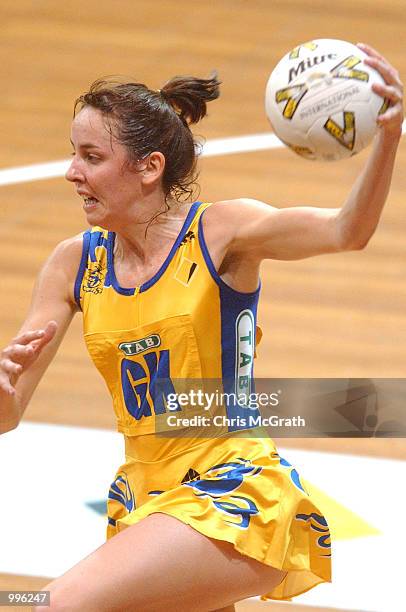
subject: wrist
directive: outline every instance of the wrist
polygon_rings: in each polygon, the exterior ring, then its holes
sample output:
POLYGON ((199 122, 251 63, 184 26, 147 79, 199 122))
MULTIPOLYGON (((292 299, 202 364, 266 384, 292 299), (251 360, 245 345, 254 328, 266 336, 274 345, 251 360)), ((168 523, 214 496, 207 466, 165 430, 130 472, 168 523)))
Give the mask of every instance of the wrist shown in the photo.
POLYGON ((402 124, 398 125, 400 126, 391 129, 380 126, 378 129, 376 137, 379 142, 384 143, 388 145, 392 144, 396 146, 398 145, 402 136, 402 124))

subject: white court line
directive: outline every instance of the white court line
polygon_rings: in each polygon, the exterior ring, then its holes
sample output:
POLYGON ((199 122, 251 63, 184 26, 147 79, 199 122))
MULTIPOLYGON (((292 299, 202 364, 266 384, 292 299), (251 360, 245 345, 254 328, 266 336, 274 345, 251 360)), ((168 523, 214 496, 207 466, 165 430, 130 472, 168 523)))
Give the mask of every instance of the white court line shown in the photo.
MULTIPOLYGON (((284 147, 283 143, 272 133, 268 133, 256 134, 209 140, 203 145, 202 152, 202 156, 207 157, 249 152, 266 150, 284 147)), ((66 173, 71 160, 67 159, 58 161, 8 168, 0 170, 0 186, 53 178, 60 177, 66 173)), ((402 127, 402 135, 406 133, 406 119, 402 127)))
POLYGON ((70 162, 70 160, 60 160, 62 161, 48 162, 26 166, 13 167, 8 169, 0 170, 0 186, 33 181, 63 176, 66 172, 70 162))
POLYGON ((202 156, 213 156, 237 153, 257 151, 284 147, 285 145, 272 133, 263 133, 243 136, 209 140, 204 144, 203 149, 202 156))
MULTIPOLYGON (((263 150, 277 148, 285 146, 277 138, 273 133, 265 133, 263 134, 257 134, 210 140, 202 145, 202 156, 212 156, 263 150)), ((64 160, 11 168, 0 170, 0 186, 59 177, 65 174, 69 166, 71 159, 64 160)))

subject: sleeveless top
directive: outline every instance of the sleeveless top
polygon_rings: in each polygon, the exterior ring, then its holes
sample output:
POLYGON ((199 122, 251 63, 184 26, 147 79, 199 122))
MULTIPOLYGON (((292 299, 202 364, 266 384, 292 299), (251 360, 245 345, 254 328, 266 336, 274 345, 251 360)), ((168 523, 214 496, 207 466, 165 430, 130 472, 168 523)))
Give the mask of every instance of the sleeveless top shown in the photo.
MULTIPOLYGON (((204 238, 201 217, 208 204, 195 202, 191 207, 180 232, 161 268, 150 280, 135 288, 122 288, 116 278, 114 268, 114 251, 115 233, 96 226, 84 233, 82 258, 75 284, 75 299, 83 314, 85 344, 93 361, 103 377, 111 393, 119 431, 131 436, 170 431, 174 426, 168 424, 168 416, 205 416, 212 410, 194 402, 181 401, 173 395, 186 388, 206 386, 226 393, 239 395, 238 401, 227 401, 225 406, 217 407, 217 412, 224 415, 223 424, 228 432, 251 427, 241 418, 247 414, 246 400, 241 400, 253 390, 253 362, 256 342, 261 334, 256 322, 259 287, 255 292, 243 293, 230 288, 218 275, 209 254, 204 238)), ((259 415, 257 411, 250 408, 250 415, 259 415)))

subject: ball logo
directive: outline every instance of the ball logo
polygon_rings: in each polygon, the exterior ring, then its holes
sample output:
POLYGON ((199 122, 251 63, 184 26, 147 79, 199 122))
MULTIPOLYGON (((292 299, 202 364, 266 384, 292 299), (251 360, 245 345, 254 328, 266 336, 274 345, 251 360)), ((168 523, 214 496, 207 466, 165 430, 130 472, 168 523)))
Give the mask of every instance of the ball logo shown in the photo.
POLYGON ((297 59, 299 56, 301 49, 302 49, 306 48, 312 51, 316 50, 318 45, 315 42, 311 41, 310 42, 304 43, 303 44, 298 46, 293 49, 292 50, 289 55, 289 59, 297 59))
POLYGON ((300 102, 308 90, 307 86, 304 83, 299 85, 291 86, 276 92, 275 99, 278 104, 284 101, 287 101, 284 107, 282 113, 284 117, 288 119, 292 119, 298 107, 300 102))
POLYGON ((284 144, 291 149, 296 153, 301 156, 309 159, 313 159, 316 157, 315 156, 312 150, 306 147, 303 147, 296 145, 291 144, 284 140, 284 144))
POLYGON ((334 138, 343 146, 349 149, 349 150, 353 150, 355 141, 355 117, 353 112, 344 112, 343 115, 344 127, 339 126, 331 117, 325 123, 324 127, 329 134, 334 138))
MULTIPOLYGON (((286 119, 292 119, 302 99, 308 91, 309 87, 305 83, 293 85, 277 91, 275 97, 276 104, 286 101, 282 114, 286 119)), ((345 79, 353 79, 365 82, 369 82, 369 74, 364 71, 353 69, 362 61, 355 56, 349 56, 328 72, 331 77, 345 79)), ((333 53, 320 58, 316 57, 300 62, 297 67, 289 69, 289 82, 295 77, 309 68, 311 68, 328 59, 333 59, 336 57, 333 53)), ((308 81, 319 79, 323 77, 323 73, 317 74, 311 74, 308 81)))
POLYGON ((341 62, 336 67, 331 70, 331 75, 335 78, 355 79, 360 81, 369 82, 369 74, 365 71, 358 70, 354 70, 355 66, 361 63, 361 59, 353 55, 347 58, 341 62))
POLYGON ((306 59, 299 62, 296 67, 291 67, 289 70, 289 74, 288 81, 289 83, 295 78, 307 70, 315 66, 319 65, 328 60, 334 59, 338 56, 332 52, 328 54, 319 56, 314 56, 306 59))
POLYGON ((389 108, 390 102, 390 100, 385 98, 380 109, 379 108, 378 115, 384 114, 383 113, 389 108))
POLYGON ((159 347, 161 343, 160 335, 154 334, 150 336, 139 340, 127 342, 119 343, 118 347, 125 355, 129 356, 133 356, 141 353, 149 349, 159 347))

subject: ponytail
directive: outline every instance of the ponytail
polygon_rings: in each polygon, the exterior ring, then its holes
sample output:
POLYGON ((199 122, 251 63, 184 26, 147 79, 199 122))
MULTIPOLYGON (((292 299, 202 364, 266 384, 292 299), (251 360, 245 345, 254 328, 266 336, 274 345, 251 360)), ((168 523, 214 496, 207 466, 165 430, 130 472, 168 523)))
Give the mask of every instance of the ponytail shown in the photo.
POLYGON ((174 108, 175 112, 179 115, 183 122, 189 125, 194 124, 201 120, 207 113, 207 102, 217 99, 220 94, 219 88, 220 82, 217 78, 217 73, 214 71, 208 79, 201 79, 190 76, 176 76, 166 83, 160 91, 161 95, 168 104, 174 108))

